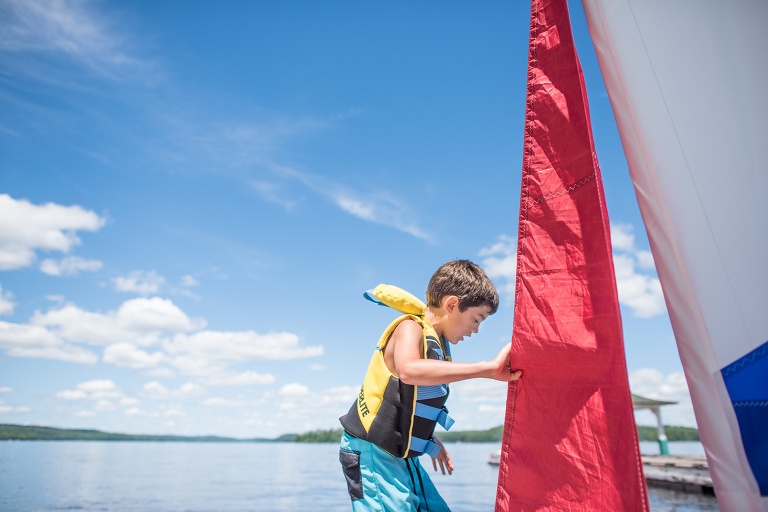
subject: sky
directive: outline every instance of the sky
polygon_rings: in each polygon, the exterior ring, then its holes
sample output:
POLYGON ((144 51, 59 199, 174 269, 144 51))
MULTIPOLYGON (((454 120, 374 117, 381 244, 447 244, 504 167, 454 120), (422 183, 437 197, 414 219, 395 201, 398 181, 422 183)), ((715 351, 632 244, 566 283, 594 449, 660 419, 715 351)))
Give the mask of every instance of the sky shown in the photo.
MULTIPOLYGON (((0 15, 0 422, 133 433, 274 437, 284 433, 333 428, 355 399, 378 335, 397 314, 363 300, 362 292, 386 282, 423 297, 431 274, 448 259, 468 258, 483 266, 500 291, 501 305, 476 334, 453 348, 454 361, 490 360, 511 338, 517 221, 521 178, 529 19, 527 2, 260 2, 1 0, 0 15)), ((621 144, 580 3, 570 2, 574 34, 586 81, 595 140, 609 213, 630 383, 634 393, 681 402, 663 410, 666 424, 696 426, 689 395, 621 144)), ((453 384, 449 407, 458 431, 502 425, 507 385, 486 379, 453 384)), ((648 411, 635 413, 638 424, 656 424, 648 411)))

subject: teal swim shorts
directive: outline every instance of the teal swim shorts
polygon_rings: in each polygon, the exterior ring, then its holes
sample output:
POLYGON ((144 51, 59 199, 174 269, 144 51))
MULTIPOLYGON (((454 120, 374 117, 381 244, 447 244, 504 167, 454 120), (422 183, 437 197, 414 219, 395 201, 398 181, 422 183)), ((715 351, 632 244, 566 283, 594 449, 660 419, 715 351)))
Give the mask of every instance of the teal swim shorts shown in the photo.
POLYGON ((427 473, 416 458, 405 459, 396 458, 369 442, 350 436, 345 432, 341 439, 340 460, 347 483, 354 512, 451 512, 435 488, 427 473))

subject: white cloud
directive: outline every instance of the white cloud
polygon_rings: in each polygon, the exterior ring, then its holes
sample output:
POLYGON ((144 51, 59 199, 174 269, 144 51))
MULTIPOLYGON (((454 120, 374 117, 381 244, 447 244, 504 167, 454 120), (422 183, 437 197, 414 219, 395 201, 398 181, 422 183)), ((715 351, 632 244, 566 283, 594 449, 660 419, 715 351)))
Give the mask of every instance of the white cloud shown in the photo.
POLYGON ((211 376, 205 379, 205 384, 216 386, 234 386, 257 385, 274 383, 276 379, 273 374, 261 374, 251 371, 245 371, 238 373, 230 373, 228 372, 211 376))
POLYGON ((171 357, 170 364, 183 374, 210 377, 224 373, 226 368, 231 364, 253 360, 289 360, 323 355, 323 346, 300 347, 299 337, 289 332, 258 334, 252 331, 235 332, 203 331, 192 335, 178 334, 170 341, 162 344, 165 350, 171 357))
POLYGON ((128 407, 141 405, 138 399, 131 397, 124 397, 120 399, 119 404, 120 407, 128 407))
POLYGON ((635 261, 631 255, 622 254, 618 255, 614 254, 613 260, 620 303, 629 307, 632 311, 634 316, 641 318, 650 318, 662 314, 665 310, 664 296, 659 278, 635 272, 635 261))
POLYGON ((326 371, 330 369, 330 367, 326 365, 318 364, 314 364, 314 363, 309 365, 309 369, 315 371, 326 371))
POLYGON ((504 403, 507 397, 508 383, 504 382, 487 379, 472 379, 470 380, 462 381, 451 384, 451 399, 463 402, 499 402, 504 403))
POLYGON ((200 282, 190 275, 184 275, 186 276, 182 276, 180 283, 181 286, 190 287, 197 286, 201 283, 200 282))
POLYGON ((143 271, 134 271, 123 277, 112 278, 116 291, 129 292, 134 292, 144 296, 157 293, 161 285, 165 283, 165 278, 159 275, 154 271, 145 272, 143 271))
POLYGON ((88 398, 88 394, 83 391, 79 390, 64 390, 55 394, 56 397, 65 400, 80 400, 88 398))
POLYGON ((24 199, 16 200, 6 194, 0 194, 0 270, 11 270, 30 266, 35 259, 37 250, 56 251, 68 253, 72 247, 81 243, 76 234, 77 230, 98 231, 107 221, 93 212, 84 209, 79 206, 64 206, 52 203, 36 205, 24 199))
POLYGON ((178 308, 170 299, 148 298, 137 298, 126 301, 115 311, 111 311, 105 314, 88 312, 70 304, 52 309, 45 313, 35 312, 30 324, 47 328, 53 333, 68 341, 99 345, 127 342, 142 346, 154 344, 159 341, 161 333, 166 332, 192 331, 204 327, 205 321, 201 319, 191 319, 178 308))
POLYGON ((124 415, 128 417, 143 416, 149 416, 149 413, 146 412, 137 407, 132 407, 124 410, 124 415))
MULTIPOLYGON (((248 385, 272 383, 275 379, 272 374, 252 371, 236 372, 229 369, 230 365, 256 360, 289 360, 323 355, 323 346, 301 346, 299 337, 289 332, 259 334, 253 331, 236 332, 204 331, 187 334, 205 327, 206 321, 200 318, 192 319, 170 300, 156 297, 126 300, 116 311, 97 313, 84 310, 70 303, 56 306, 44 313, 36 311, 28 324, 0 323, 0 348, 6 349, 8 355, 22 357, 45 357, 83 363, 94 363, 99 359, 96 354, 74 344, 79 343, 105 346, 102 359, 105 363, 132 368, 152 368, 162 364, 171 365, 179 374, 199 377, 209 385, 248 385), (159 346, 159 350, 150 351, 145 347, 159 346)), ((171 378, 175 376, 174 370, 164 368, 147 375, 159 378, 171 378)))
POLYGON ((97 414, 93 411, 86 410, 82 410, 75 413, 75 416, 80 417, 93 417, 97 414))
POLYGON ((94 410, 99 411, 112 411, 117 410, 117 406, 113 403, 107 400, 102 399, 97 402, 94 407, 94 410))
POLYGON ((186 332, 201 329, 207 324, 203 319, 192 320, 170 300, 156 297, 149 299, 135 299, 124 302, 119 309, 116 316, 123 324, 126 329, 137 331, 165 331, 186 332))
POLYGON ((336 424, 340 411, 347 411, 359 392, 359 387, 341 386, 319 391, 312 391, 307 386, 297 383, 291 383, 282 387, 278 392, 279 401, 277 407, 280 416, 292 419, 309 419, 315 424, 332 426, 336 424))
POLYGON ((148 368, 156 366, 164 360, 164 354, 159 351, 154 352, 151 354, 138 348, 133 344, 126 342, 111 344, 103 350, 103 358, 104 362, 123 367, 138 368, 148 368))
POLYGON ((634 241, 635 236, 633 233, 634 228, 631 224, 621 223, 611 223, 610 228, 610 232, 613 249, 625 252, 632 252, 636 251, 634 241))
POLYGON ((279 391, 279 395, 286 396, 305 396, 309 394, 309 389, 307 386, 296 383, 291 383, 282 387, 279 391))
POLYGON ((0 387, 0 392, 9 392, 7 393, 13 392, 13 389, 9 387, 1 386, 0 387))
POLYGON ((167 417, 183 417, 187 415, 183 410, 181 406, 177 405, 168 405, 166 406, 161 406, 160 409, 163 410, 162 416, 167 417))
POLYGON ((144 385, 142 389, 142 396, 152 399, 162 400, 184 398, 190 398, 204 396, 207 394, 207 390, 202 386, 189 382, 181 386, 179 389, 172 391, 158 381, 153 381, 144 385))
POLYGON ((177 376, 176 372, 168 368, 164 367, 159 367, 143 372, 143 375, 150 377, 156 378, 171 379, 177 376))
MULTIPOLYGON (((130 405, 134 399, 125 396, 122 390, 110 379, 97 379, 78 383, 75 390, 66 390, 55 393, 56 398, 69 401, 86 400, 91 400, 96 402, 94 406, 94 411, 114 411, 118 408, 112 400, 119 400, 119 406, 124 407, 130 405)), ((85 411, 80 411, 76 416, 89 417, 93 414, 85 414, 85 411)))
POLYGON ((167 387, 160 383, 156 381, 151 381, 143 386, 142 391, 143 396, 154 399, 163 399, 172 398, 171 392, 167 387))
POLYGON ((645 270, 655 270, 652 253, 645 250, 638 250, 635 245, 634 227, 630 224, 611 223, 611 238, 614 251, 620 251, 620 255, 614 252, 613 257, 616 280, 620 303, 630 308, 634 316, 640 318, 650 318, 664 313, 666 309, 662 288, 659 279, 652 275, 636 272, 635 265, 645 270))
POLYGON ((177 396, 181 398, 187 398, 203 396, 207 394, 207 390, 203 387, 194 383, 188 382, 181 386, 176 392, 177 396))
POLYGON ((507 235, 500 235, 497 242, 491 246, 480 250, 478 255, 485 258, 481 261, 481 265, 489 278, 499 281, 499 289, 508 294, 510 298, 514 297, 517 266, 517 240, 507 235))
POLYGON ((503 417, 506 410, 506 405, 497 405, 499 406, 493 405, 483 404, 478 407, 478 412, 485 413, 492 413, 497 414, 503 417))
POLYGON ((5 349, 8 356, 19 357, 54 359, 83 364, 95 364, 99 357, 94 353, 78 346, 66 343, 61 337, 40 326, 17 324, 5 322, 0 322, 0 348, 5 349))
POLYGON ((3 401, 0 401, 0 414, 5 414, 24 413, 32 411, 29 407, 16 407, 5 405, 3 401))
POLYGON ((230 407, 235 408, 247 406, 249 403, 246 401, 238 398, 234 399, 230 398, 215 397, 207 399, 200 403, 205 406, 224 407, 230 407))
POLYGON ((629 377, 632 391, 636 394, 649 398, 661 400, 679 400, 689 398, 689 392, 686 379, 682 372, 674 372, 666 376, 656 369, 644 368, 632 372, 629 377))
POLYGON ((87 260, 77 256, 69 256, 57 261, 53 259, 46 259, 41 262, 39 269, 44 273, 54 276, 71 276, 79 274, 80 271, 94 272, 102 268, 102 262, 97 260, 87 260))
POLYGON ((655 270, 655 262, 652 253, 649 251, 640 250, 635 252, 635 256, 637 260, 638 264, 641 268, 646 269, 655 270))
POLYGON ((76 386, 77 390, 89 393, 89 399, 94 400, 120 398, 123 394, 119 387, 110 379, 99 379, 82 382, 76 386))
POLYGON ((14 297, 12 293, 8 291, 3 292, 0 284, 0 315, 11 315, 14 313, 15 303, 11 301, 14 297))
MULTIPOLYGON (((665 375, 656 369, 644 368, 629 373, 630 386, 633 393, 644 397, 658 400, 679 402, 677 405, 662 406, 661 410, 662 418, 665 425, 678 425, 695 427, 696 423, 686 379, 682 372, 675 372, 665 375)), ((648 410, 641 410, 635 412, 637 424, 656 426, 656 418, 648 410)))

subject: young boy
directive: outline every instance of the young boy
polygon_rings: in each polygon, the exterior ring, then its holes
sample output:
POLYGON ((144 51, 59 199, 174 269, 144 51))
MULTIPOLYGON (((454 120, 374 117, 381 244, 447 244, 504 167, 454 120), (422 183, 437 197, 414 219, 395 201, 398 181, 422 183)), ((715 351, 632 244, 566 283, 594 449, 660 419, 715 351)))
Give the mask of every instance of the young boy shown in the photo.
POLYGON ((358 397, 349 412, 340 419, 345 431, 342 438, 340 456, 354 511, 421 511, 438 512, 450 511, 416 458, 424 453, 431 455, 434 471, 439 463, 442 473, 453 474, 453 465, 444 445, 432 434, 437 423, 448 429, 453 422, 444 406, 448 393, 448 383, 474 378, 488 378, 503 381, 518 380, 522 371, 511 371, 508 366, 510 344, 506 345, 491 362, 463 363, 451 362, 448 342, 454 344, 478 331, 480 323, 497 310, 499 298, 494 286, 481 268, 468 260, 456 260, 442 265, 432 277, 427 288, 427 306, 406 292, 391 286, 381 285, 365 295, 368 299, 394 308, 404 313, 385 330, 374 353, 358 397))

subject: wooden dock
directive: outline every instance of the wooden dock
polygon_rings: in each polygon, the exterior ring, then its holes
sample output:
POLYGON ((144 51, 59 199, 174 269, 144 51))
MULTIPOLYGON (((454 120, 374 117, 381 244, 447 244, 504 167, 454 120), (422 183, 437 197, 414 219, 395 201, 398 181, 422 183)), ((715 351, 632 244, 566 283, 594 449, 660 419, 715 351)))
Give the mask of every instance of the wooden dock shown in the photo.
POLYGON ((642 456, 647 485, 683 490, 687 492, 693 492, 707 494, 715 494, 706 458, 702 457, 680 456, 642 456))
MULTIPOLYGON (((714 495, 714 489, 706 458, 686 456, 642 456, 646 481, 649 486, 664 487, 688 492, 714 495)), ((490 465, 499 465, 500 453, 492 453, 489 461, 490 465)))

